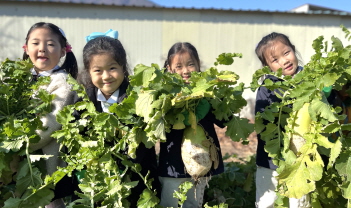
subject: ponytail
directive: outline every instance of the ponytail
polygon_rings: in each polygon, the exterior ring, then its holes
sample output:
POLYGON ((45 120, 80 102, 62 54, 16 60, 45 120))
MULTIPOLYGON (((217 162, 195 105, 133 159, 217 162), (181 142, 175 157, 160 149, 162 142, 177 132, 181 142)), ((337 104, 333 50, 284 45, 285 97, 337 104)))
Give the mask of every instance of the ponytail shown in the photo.
POLYGON ((77 62, 75 56, 72 51, 66 53, 66 57, 64 62, 60 68, 63 69, 68 73, 75 79, 77 78, 78 73, 78 69, 77 62))
POLYGON ((23 54, 23 58, 21 59, 26 60, 30 57, 29 56, 25 51, 23 54))

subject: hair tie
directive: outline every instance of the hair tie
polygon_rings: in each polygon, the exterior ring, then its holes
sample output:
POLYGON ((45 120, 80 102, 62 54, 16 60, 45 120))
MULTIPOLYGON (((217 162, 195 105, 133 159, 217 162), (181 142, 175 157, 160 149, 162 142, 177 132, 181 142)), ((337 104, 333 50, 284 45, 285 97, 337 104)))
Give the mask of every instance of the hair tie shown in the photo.
POLYGON ((94 39, 98 37, 110 37, 116 39, 118 39, 118 31, 110 29, 108 31, 104 33, 100 32, 94 32, 87 36, 86 37, 86 42, 90 42, 89 41, 94 39))
POLYGON ((66 46, 66 53, 71 52, 72 52, 72 47, 67 41, 66 46))

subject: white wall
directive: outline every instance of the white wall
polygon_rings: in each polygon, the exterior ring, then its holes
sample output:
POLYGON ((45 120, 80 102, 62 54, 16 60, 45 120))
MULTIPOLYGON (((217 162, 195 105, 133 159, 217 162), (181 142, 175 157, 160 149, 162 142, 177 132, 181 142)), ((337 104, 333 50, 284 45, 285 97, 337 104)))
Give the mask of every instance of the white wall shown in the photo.
MULTIPOLYGON (((136 64, 141 63, 148 65, 156 63, 162 66, 169 48, 177 41, 189 41, 198 49, 203 69, 211 67, 217 56, 224 52, 234 52, 244 54, 242 59, 237 58, 232 66, 220 66, 220 70, 233 70, 241 76, 240 81, 248 85, 252 78, 252 74, 262 66, 254 54, 255 47, 262 37, 274 31, 283 33, 289 36, 292 42, 301 54, 304 64, 308 62, 310 57, 314 52, 311 46, 314 39, 323 34, 328 42, 333 34, 347 44, 351 44, 344 39, 344 35, 339 26, 343 23, 347 28, 351 28, 351 16, 343 16, 284 13, 239 11, 200 10, 125 7, 69 4, 21 2, 8 2, 0 1, 0 61, 8 57, 12 59, 21 57, 23 52, 22 47, 27 32, 31 25, 37 22, 42 21, 54 23, 64 30, 78 60, 79 67, 82 68, 82 50, 85 44, 84 37, 92 32, 104 32, 111 28, 119 31, 119 38, 127 51, 130 67, 133 68, 136 64)), ((248 90, 244 95, 248 98, 254 98, 255 93, 248 90)))

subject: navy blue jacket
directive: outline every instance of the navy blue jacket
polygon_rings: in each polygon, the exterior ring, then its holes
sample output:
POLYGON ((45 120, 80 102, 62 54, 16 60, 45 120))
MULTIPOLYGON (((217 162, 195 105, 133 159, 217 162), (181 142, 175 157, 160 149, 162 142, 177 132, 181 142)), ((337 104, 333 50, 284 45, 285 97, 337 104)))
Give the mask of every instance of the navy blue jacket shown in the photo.
MULTIPOLYGON (((265 108, 275 102, 281 102, 281 99, 277 97, 275 93, 281 94, 280 93, 277 88, 275 91, 268 90, 265 86, 261 86, 258 90, 256 95, 255 116, 259 111, 260 113, 264 112, 265 108)), ((257 166, 259 166, 275 170, 278 166, 274 165, 272 160, 269 156, 268 158, 268 154, 264 149, 265 143, 261 138, 260 134, 257 135, 258 142, 256 154, 256 162, 257 166)), ((272 80, 274 83, 278 81, 284 81, 272 75, 267 75, 264 80, 268 79, 272 80)), ((303 68, 304 67, 298 66, 296 73, 302 72, 303 68)), ((268 121, 264 121, 264 124, 268 124, 268 121)), ((293 105, 288 106, 291 108, 292 106, 293 105)))
MULTIPOLYGON (((265 108, 275 102, 281 102, 281 99, 276 96, 274 92, 268 89, 264 86, 262 86, 258 88, 258 89, 256 97, 255 114, 260 111, 260 113, 264 112, 265 108)), ((257 166, 259 166, 275 170, 277 166, 273 164, 272 160, 269 156, 268 158, 268 153, 264 151, 265 141, 264 141, 260 139, 261 137, 259 133, 257 136, 258 141, 257 145, 256 158, 256 162, 257 166)), ((271 75, 267 75, 266 79, 270 79, 274 82, 281 81, 283 81, 276 77, 271 75)), ((264 122, 265 125, 269 122, 264 122)))

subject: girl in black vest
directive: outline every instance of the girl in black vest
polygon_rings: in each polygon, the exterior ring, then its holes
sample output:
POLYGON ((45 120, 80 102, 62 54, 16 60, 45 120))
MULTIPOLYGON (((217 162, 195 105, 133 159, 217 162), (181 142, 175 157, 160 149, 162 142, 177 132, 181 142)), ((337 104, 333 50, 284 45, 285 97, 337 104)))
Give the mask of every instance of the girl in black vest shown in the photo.
MULTIPOLYGON (((98 112, 105 112, 110 113, 108 107, 114 103, 121 103, 126 96, 127 98, 126 91, 129 85, 128 77, 129 75, 125 49, 117 38, 119 32, 110 30, 105 33, 106 34, 94 33, 86 37, 87 43, 83 50, 83 57, 84 69, 79 76, 79 78, 85 87, 90 100, 94 103, 95 107, 98 112)), ((154 178, 153 184, 153 189, 159 190, 158 180, 156 172, 157 165, 155 148, 147 149, 143 143, 140 143, 136 151, 136 158, 130 160, 141 165, 142 169, 140 173, 144 176, 149 172, 151 172, 149 178, 154 178)), ((136 187, 132 188, 132 192, 128 199, 132 207, 136 207, 140 195, 146 187, 146 186, 141 178, 137 173, 131 172, 131 181, 139 181, 136 187)), ((78 98, 76 101, 80 101, 78 98)))

